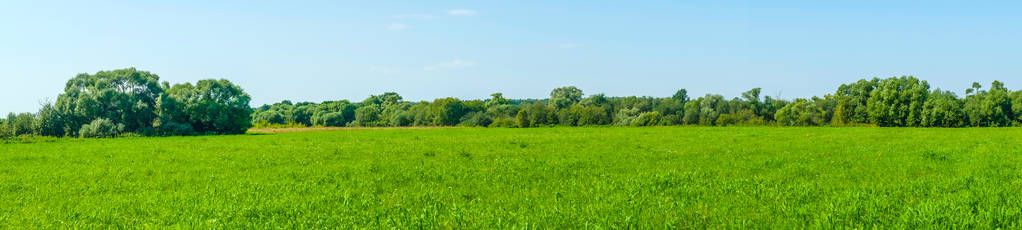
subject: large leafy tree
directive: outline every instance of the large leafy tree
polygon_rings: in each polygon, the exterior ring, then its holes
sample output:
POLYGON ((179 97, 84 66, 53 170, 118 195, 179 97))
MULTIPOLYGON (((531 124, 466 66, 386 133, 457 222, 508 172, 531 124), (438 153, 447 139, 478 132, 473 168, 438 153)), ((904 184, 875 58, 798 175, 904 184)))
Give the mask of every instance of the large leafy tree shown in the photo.
POLYGON ((572 86, 568 86, 554 89, 550 94, 550 104, 554 106, 559 109, 567 108, 581 101, 583 94, 582 90, 581 90, 576 87, 572 86))
POLYGON ((52 116, 61 118, 65 130, 71 135, 75 136, 81 126, 100 118, 105 118, 116 124, 123 124, 128 132, 133 132, 146 127, 150 127, 157 116, 156 107, 157 100, 164 91, 160 85, 158 76, 149 72, 129 68, 110 71, 101 71, 94 74, 80 74, 68 81, 62 94, 58 96, 52 116))
POLYGON ((710 126, 714 125, 716 121, 722 112, 729 110, 729 105, 724 99, 722 95, 708 94, 704 97, 700 98, 699 109, 698 108, 699 116, 698 114, 699 119, 698 123, 701 125, 705 125, 710 126))
POLYGON ((869 122, 867 103, 872 92, 877 86, 879 82, 878 77, 871 80, 867 80, 863 79, 851 84, 842 84, 838 89, 834 95, 838 101, 836 108, 835 107, 834 123, 841 124, 853 124, 858 123, 863 124, 869 122))
POLYGON ((874 91, 872 91, 867 102, 868 117, 872 123, 881 126, 919 126, 922 120, 922 112, 923 106, 929 93, 929 84, 914 77, 908 76, 904 76, 899 78, 890 78, 882 80, 874 91))
POLYGON ((435 114, 433 123, 436 125, 447 126, 452 126, 458 124, 463 116, 468 113, 468 110, 463 102, 455 98, 444 98, 435 100, 431 105, 435 114))
POLYGON ((189 83, 176 85, 167 91, 171 98, 184 104, 182 112, 196 132, 203 133, 230 134, 239 134, 243 133, 252 126, 251 121, 252 109, 249 105, 251 98, 242 88, 225 79, 217 80, 200 80, 194 86, 189 83))
POLYGON ((686 89, 679 89, 672 97, 672 98, 682 104, 686 103, 689 101, 689 97, 686 89))
POLYGON ((774 116, 780 125, 793 126, 810 126, 821 125, 825 123, 823 109, 817 107, 817 104, 805 99, 796 99, 795 101, 778 110, 777 114, 774 116))
POLYGON ((326 126, 341 127, 354 120, 355 116, 355 111, 357 107, 348 101, 344 100, 340 101, 331 101, 325 102, 316 107, 316 111, 313 113, 312 120, 312 124, 319 126, 326 126))
POLYGON ((1000 127, 1009 126, 1013 123, 1013 117, 1012 102, 1008 91, 1002 82, 994 81, 989 90, 983 90, 979 83, 973 83, 973 87, 966 91, 971 95, 968 95, 964 102, 964 110, 968 118, 968 125, 973 126, 1000 127))
POLYGON ((377 104, 364 104, 363 106, 359 107, 355 110, 355 118, 351 125, 352 126, 370 127, 385 126, 386 124, 380 119, 381 115, 381 106, 377 104))
POLYGON ((959 127, 964 125, 966 119, 962 103, 953 92, 947 91, 942 91, 938 89, 931 93, 924 105, 922 116, 922 126, 933 127, 959 127))

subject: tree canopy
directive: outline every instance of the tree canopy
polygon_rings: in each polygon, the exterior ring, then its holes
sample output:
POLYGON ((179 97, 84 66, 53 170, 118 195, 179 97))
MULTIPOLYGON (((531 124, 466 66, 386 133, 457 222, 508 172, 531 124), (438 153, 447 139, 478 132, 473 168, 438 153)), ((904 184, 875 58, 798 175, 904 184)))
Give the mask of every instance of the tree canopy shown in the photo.
POLYGON ((680 89, 668 97, 629 96, 613 97, 601 93, 586 95, 576 86, 553 88, 548 99, 509 99, 499 92, 483 99, 465 100, 450 97, 426 101, 407 101, 395 91, 371 96, 360 102, 342 100, 317 103, 284 101, 254 108, 250 106, 251 98, 241 87, 223 79, 171 85, 152 73, 129 68, 77 75, 68 82, 54 104, 46 104, 36 113, 10 114, 0 120, 0 137, 28 135, 106 137, 129 133, 149 135, 240 134, 252 127, 290 127, 329 126, 333 127, 438 126, 522 127, 611 125, 630 126, 700 125, 707 126, 762 125, 799 126, 831 126, 861 125, 903 127, 993 127, 1022 126, 1022 91, 1010 91, 1003 82, 994 81, 986 89, 981 83, 973 83, 963 98, 947 90, 931 89, 929 83, 911 76, 865 79, 841 85, 834 93, 812 98, 797 98, 790 101, 762 95, 762 88, 753 88, 730 100, 718 93, 690 99, 687 89, 680 89))
POLYGON ((13 116, 5 121, 0 136, 27 135, 105 137, 117 136, 122 133, 133 133, 145 135, 230 134, 243 133, 251 126, 250 119, 253 110, 249 107, 250 97, 239 87, 226 80, 202 80, 195 85, 181 84, 170 87, 168 82, 160 83, 158 75, 145 71, 129 68, 109 71, 100 71, 94 74, 79 74, 67 82, 64 92, 57 96, 56 104, 46 104, 37 114, 24 114, 13 116))

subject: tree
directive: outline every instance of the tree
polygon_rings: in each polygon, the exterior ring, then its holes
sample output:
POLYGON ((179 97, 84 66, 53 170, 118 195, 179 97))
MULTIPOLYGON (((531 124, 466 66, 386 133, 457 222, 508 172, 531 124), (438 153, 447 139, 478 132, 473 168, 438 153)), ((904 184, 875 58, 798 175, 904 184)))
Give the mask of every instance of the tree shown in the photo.
MULTIPOLYGON (((171 97, 167 94, 163 94, 158 97, 155 109, 157 113, 157 117, 153 122, 153 128, 155 132, 160 135, 191 135, 195 131, 184 111, 185 105, 173 97, 171 97)), ((165 84, 164 88, 170 88, 167 83, 163 83, 165 84)), ((278 119, 283 120, 277 112, 278 119)))
POLYGON ((336 127, 342 127, 355 119, 355 111, 357 107, 345 99, 340 101, 328 101, 316 106, 311 119, 313 125, 319 126, 336 127))
POLYGON ((7 119, 7 127, 11 136, 32 135, 37 134, 36 125, 37 123, 36 118, 33 114, 29 113, 22 113, 18 114, 10 113, 7 119))
POLYGON ((453 126, 458 124, 463 116, 469 111, 461 100, 454 98, 444 98, 435 100, 432 104, 434 113, 437 114, 434 117, 434 124, 442 126, 453 126))
POLYGON ((758 116, 752 110, 746 109, 740 111, 736 113, 723 114, 719 116, 716 122, 716 125, 721 126, 746 125, 763 125, 767 123, 762 117, 758 116))
POLYGON ((0 138, 5 138, 12 137, 13 135, 13 133, 6 120, 1 118, 0 119, 0 138))
POLYGON ((788 101, 775 99, 769 96, 765 96, 763 105, 760 109, 760 111, 757 111, 756 114, 763 117, 765 121, 771 121, 775 120, 774 116, 776 112, 788 104, 788 101))
POLYGON ((684 115, 682 119, 684 124, 698 124, 700 119, 700 109, 701 99, 691 101, 687 102, 684 107, 684 115))
POLYGON ((541 102, 531 104, 527 105, 517 113, 516 119, 520 127, 535 127, 554 124, 556 119, 555 108, 547 105, 541 102))
POLYGON ((494 93, 492 94, 491 95, 491 99, 487 100, 485 106, 488 108, 504 105, 506 105, 511 101, 503 97, 502 93, 494 93))
POLYGON ((816 104, 818 109, 819 108, 824 111, 823 115, 824 123, 831 123, 836 112, 836 108, 839 101, 832 95, 828 94, 821 98, 816 96, 812 97, 812 102, 816 104))
POLYGON ((805 99, 800 98, 780 109, 775 116, 779 125, 792 126, 812 126, 821 125, 825 123, 823 116, 824 111, 822 109, 818 108, 816 104, 805 99))
POLYGON ((105 118, 98 118, 90 123, 82 126, 79 132, 81 138, 108 138, 115 137, 120 134, 124 132, 125 127, 123 124, 119 124, 115 123, 109 119, 105 118))
POLYGON ((349 126, 372 127, 385 126, 385 123, 380 120, 381 112, 381 106, 377 104, 364 104, 363 106, 359 107, 355 110, 355 118, 352 124, 349 124, 349 126))
POLYGON ((727 104, 721 95, 708 94, 700 99, 699 108, 699 125, 711 126, 716 124, 715 123, 722 111, 728 111, 727 104))
POLYGON ((601 94, 595 94, 591 95, 580 102, 583 106, 591 107, 592 106, 602 106, 611 104, 609 100, 604 94, 600 93, 601 94))
POLYGON ((242 88, 225 79, 217 80, 208 79, 197 82, 194 86, 188 83, 176 85, 167 91, 170 97, 184 105, 183 113, 187 120, 196 132, 203 133, 226 134, 243 134, 252 126, 252 109, 249 105, 251 98, 242 88))
POLYGON ((630 126, 636 127, 641 126, 656 126, 660 124, 662 117, 659 112, 654 111, 652 112, 647 112, 639 114, 636 118, 631 121, 630 126))
POLYGON ((928 127, 959 127, 965 125, 965 116, 962 103, 953 92, 937 89, 932 92, 923 106, 922 121, 921 125, 928 127))
POLYGON ((1011 126, 1013 118, 1012 102, 1008 91, 1000 81, 994 81, 989 91, 982 90, 980 85, 974 84, 970 93, 973 94, 967 96, 964 101, 964 111, 968 118, 968 125, 973 126, 1000 127, 1011 126))
POLYGON ((39 135, 46 136, 63 137, 67 133, 64 115, 51 104, 45 104, 42 109, 38 112, 35 127, 38 129, 39 135))
POLYGON ((682 104, 684 104, 688 102, 689 98, 687 94, 687 90, 685 89, 679 89, 672 97, 672 99, 682 104))
POLYGON ((562 109, 556 112, 558 123, 559 125, 568 126, 576 126, 581 118, 584 108, 583 106, 576 104, 568 108, 562 109))
POLYGON ((863 124, 869 122, 867 103, 873 90, 875 90, 879 82, 879 78, 874 78, 868 81, 863 79, 851 84, 842 84, 834 94, 838 102, 835 108, 835 117, 839 118, 833 123, 842 124, 863 124))
POLYGON ((458 124, 463 126, 478 127, 487 127, 494 121, 484 112, 473 111, 463 116, 462 121, 458 124))
POLYGON ((149 72, 129 68, 110 71, 100 71, 92 75, 83 73, 69 80, 63 92, 58 98, 55 108, 62 116, 65 128, 73 135, 77 132, 79 127, 96 119, 105 118, 119 124, 125 125, 127 131, 132 132, 144 127, 150 127, 157 116, 155 109, 157 98, 165 91, 160 85, 158 76, 149 72))
POLYGON ((910 76, 905 76, 898 78, 890 78, 882 80, 874 91, 872 91, 867 102, 868 117, 872 123, 881 126, 916 126, 920 125, 923 105, 929 93, 929 86, 927 82, 910 76))
MULTIPOLYGON (((285 124, 286 122, 284 117, 280 112, 273 110, 267 110, 269 111, 256 112, 253 116, 253 123, 262 124, 285 124)), ((317 120, 316 124, 325 124, 324 120, 317 120)), ((318 119, 322 119, 321 115, 315 117, 318 119)), ((343 118, 343 116, 340 117, 343 118)))
POLYGON ((559 109, 567 108, 581 101, 583 94, 582 90, 581 90, 576 87, 572 86, 568 86, 554 89, 550 94, 550 104, 554 106, 559 109))
POLYGON ((662 98, 655 100, 654 111, 658 111, 662 116, 677 115, 684 115, 684 102, 678 100, 673 98, 662 98))
POLYGON ((742 97, 744 100, 745 105, 743 105, 744 109, 748 109, 754 112, 759 111, 762 106, 760 99, 761 88, 754 88, 750 90, 742 93, 742 97))
POLYGON ((1022 126, 1022 90, 1020 90, 1012 93, 1011 99, 1012 111, 1016 118, 1015 119, 1015 125, 1018 126, 1022 126))
POLYGON ((643 112, 638 108, 634 107, 629 109, 621 109, 615 114, 614 118, 615 120, 614 125, 621 126, 628 126, 632 124, 643 112))
POLYGON ((612 120, 610 116, 602 107, 590 106, 583 106, 577 122, 577 126, 601 125, 605 125, 610 124, 612 120))
POLYGON ((527 112, 523 109, 524 110, 519 110, 516 116, 515 117, 515 122, 517 125, 517 127, 522 128, 531 127, 531 122, 529 121, 527 112))

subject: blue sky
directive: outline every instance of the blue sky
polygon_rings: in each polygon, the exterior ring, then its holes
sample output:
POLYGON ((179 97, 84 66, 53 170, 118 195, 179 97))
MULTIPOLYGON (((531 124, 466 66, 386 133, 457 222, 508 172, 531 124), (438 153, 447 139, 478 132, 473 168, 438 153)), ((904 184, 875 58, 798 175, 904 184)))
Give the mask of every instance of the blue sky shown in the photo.
POLYGON ((394 91, 413 101, 450 96, 466 99, 484 98, 496 91, 512 98, 545 98, 554 87, 575 85, 588 94, 668 96, 681 87, 688 89, 692 97, 715 92, 731 98, 752 87, 762 87, 765 94, 789 99, 831 93, 841 84, 862 78, 913 75, 929 81, 932 86, 963 92, 973 80, 986 84, 998 78, 1015 90, 1022 82, 1022 5, 1016 1, 534 1, 48 1, 4 1, 0 5, 0 113, 37 111, 41 102, 56 100, 66 81, 78 73, 132 67, 158 73, 164 81, 179 83, 208 78, 226 78, 243 86, 253 97, 253 106, 287 99, 295 101, 361 100, 370 94, 394 91))

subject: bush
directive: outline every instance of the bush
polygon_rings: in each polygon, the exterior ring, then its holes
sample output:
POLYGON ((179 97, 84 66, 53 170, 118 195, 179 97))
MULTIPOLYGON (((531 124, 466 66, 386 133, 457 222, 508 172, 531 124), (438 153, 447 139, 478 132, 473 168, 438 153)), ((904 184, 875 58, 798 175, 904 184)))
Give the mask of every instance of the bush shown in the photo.
POLYGON ((611 118, 607 112, 603 107, 589 106, 591 107, 584 107, 579 117, 577 124, 578 126, 597 125, 605 125, 611 123, 611 118))
POLYGON ((320 116, 314 116, 314 124, 317 125, 329 127, 342 127, 346 125, 347 121, 343 113, 339 112, 334 112, 330 113, 327 113, 320 116))
POLYGON ((775 114, 775 118, 779 125, 790 126, 811 126, 822 125, 824 120, 823 115, 824 111, 816 106, 814 103, 804 99, 796 99, 795 101, 787 105, 781 109, 775 114))
POLYGON ((460 123, 461 126, 478 127, 486 127, 490 125, 493 121, 485 112, 471 112, 462 117, 462 121, 460 123))
POLYGON ((190 124, 184 123, 170 122, 160 127, 160 133, 163 135, 190 135, 194 134, 194 128, 190 124))
POLYGON ((614 125, 622 126, 626 126, 631 125, 632 121, 636 119, 640 114, 640 110, 637 108, 630 109, 623 109, 619 110, 617 114, 614 117, 614 121, 615 119, 614 125))
POLYGON ((718 118, 716 122, 717 126, 741 126, 764 125, 767 123, 763 118, 755 115, 753 111, 749 110, 742 110, 737 113, 729 114, 721 114, 718 118))
POLYGON ((13 136, 13 135, 10 129, 4 122, 0 121, 0 138, 4 138, 13 136))
POLYGON ((630 125, 635 127, 640 126, 655 126, 661 123, 661 114, 655 111, 653 112, 646 112, 641 114, 637 117, 631 121, 630 125))
POLYGON ((669 126, 678 125, 682 124, 682 117, 678 115, 669 114, 667 115, 663 115, 660 121, 660 126, 669 126))
POLYGON ((116 124, 110 120, 105 118, 101 118, 94 120, 90 123, 82 126, 79 133, 82 138, 106 138, 115 137, 124 132, 125 126, 122 124, 116 124))
POLYGON ((488 127, 495 128, 513 128, 518 127, 514 119, 513 119, 506 117, 500 117, 495 119, 490 123, 488 127))

